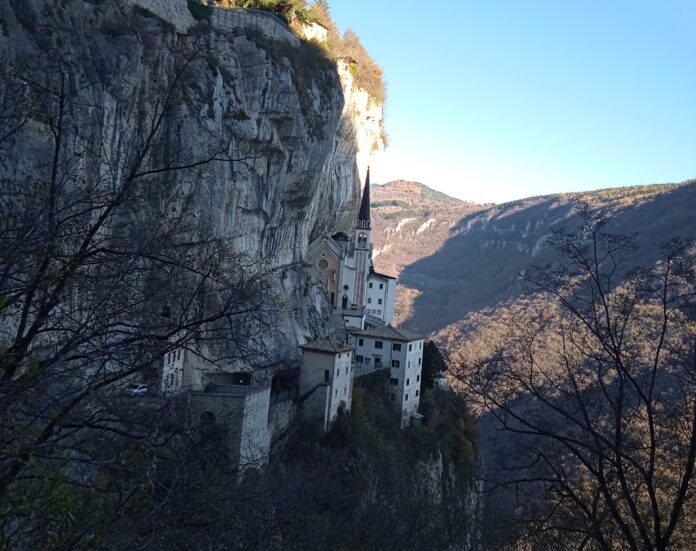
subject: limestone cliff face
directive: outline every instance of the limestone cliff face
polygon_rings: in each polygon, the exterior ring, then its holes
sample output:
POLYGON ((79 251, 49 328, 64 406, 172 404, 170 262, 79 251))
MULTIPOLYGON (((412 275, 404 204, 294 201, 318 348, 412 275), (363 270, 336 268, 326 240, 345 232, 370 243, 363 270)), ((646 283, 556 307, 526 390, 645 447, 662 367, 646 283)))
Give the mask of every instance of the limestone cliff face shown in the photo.
MULTIPOLYGON (((354 90, 350 78, 342 81, 334 64, 322 56, 317 47, 301 43, 281 21, 270 15, 216 9, 210 21, 198 21, 191 16, 184 0, 138 0, 88 1, 0 0, 0 69, 7 71, 30 62, 58 66, 56 51, 69 61, 60 65, 86 108, 76 115, 76 125, 88 131, 75 132, 69 148, 79 150, 99 138, 111 154, 122 153, 141 136, 158 107, 158 98, 176 84, 178 99, 152 155, 194 161, 217 151, 238 162, 213 162, 188 171, 175 171, 161 178, 163 206, 188 212, 204 227, 224 237, 233 249, 247 254, 266 269, 277 271, 275 301, 282 306, 268 343, 269 362, 297 357, 297 341, 331 332, 327 304, 319 282, 303 264, 308 242, 321 234, 350 228, 356 212, 361 180, 371 155, 383 146, 373 138, 381 135, 381 106, 367 107, 366 94, 354 90)), ((27 159, 43 149, 47 128, 36 122, 25 129, 0 171, 4 183, 14 184, 38 171, 27 159)), ((81 169, 90 177, 87 163, 81 169)))

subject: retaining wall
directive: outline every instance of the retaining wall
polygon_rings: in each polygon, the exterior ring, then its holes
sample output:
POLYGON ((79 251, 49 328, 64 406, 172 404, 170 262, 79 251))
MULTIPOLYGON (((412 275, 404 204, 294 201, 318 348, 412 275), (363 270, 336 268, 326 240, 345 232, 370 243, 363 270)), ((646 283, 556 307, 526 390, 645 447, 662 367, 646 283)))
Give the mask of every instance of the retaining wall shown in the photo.
MULTIPOLYGON (((240 32, 251 30, 256 31, 270 38, 289 42, 295 46, 300 46, 300 41, 286 24, 277 16, 269 12, 236 8, 212 8, 210 23, 216 29, 225 31, 240 32)), ((198 22, 191 14, 186 0, 129 0, 132 5, 138 5, 156 15, 174 26, 178 32, 185 33, 198 22)))

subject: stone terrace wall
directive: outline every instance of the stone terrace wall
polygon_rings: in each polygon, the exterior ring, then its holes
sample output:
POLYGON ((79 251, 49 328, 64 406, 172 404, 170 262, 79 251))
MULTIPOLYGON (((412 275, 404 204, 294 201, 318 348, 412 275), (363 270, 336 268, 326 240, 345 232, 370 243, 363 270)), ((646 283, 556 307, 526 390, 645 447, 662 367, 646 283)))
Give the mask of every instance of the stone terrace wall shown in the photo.
MULTIPOLYGON (((295 46, 299 46, 300 41, 283 21, 272 13, 256 10, 250 10, 238 8, 227 9, 223 8, 213 8, 211 23, 214 28, 227 31, 238 32, 246 30, 255 30, 270 38, 289 42, 295 46)), ((186 0, 128 0, 131 4, 141 6, 174 26, 178 32, 186 33, 197 22, 190 13, 186 0)))

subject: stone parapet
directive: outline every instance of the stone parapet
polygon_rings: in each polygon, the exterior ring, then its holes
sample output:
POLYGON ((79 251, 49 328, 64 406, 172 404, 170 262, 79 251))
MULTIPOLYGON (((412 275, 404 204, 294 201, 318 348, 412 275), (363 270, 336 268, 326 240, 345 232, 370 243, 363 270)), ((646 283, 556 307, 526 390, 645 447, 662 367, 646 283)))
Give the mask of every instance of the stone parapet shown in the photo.
MULTIPOLYGON (((300 42, 285 22, 275 15, 269 12, 237 8, 212 8, 211 24, 215 29, 235 32, 252 30, 260 33, 269 38, 288 42, 294 46, 299 46, 300 42)), ((174 26, 178 32, 187 33, 197 22, 189 10, 186 0, 127 0, 130 4, 139 6, 149 11, 174 26)))

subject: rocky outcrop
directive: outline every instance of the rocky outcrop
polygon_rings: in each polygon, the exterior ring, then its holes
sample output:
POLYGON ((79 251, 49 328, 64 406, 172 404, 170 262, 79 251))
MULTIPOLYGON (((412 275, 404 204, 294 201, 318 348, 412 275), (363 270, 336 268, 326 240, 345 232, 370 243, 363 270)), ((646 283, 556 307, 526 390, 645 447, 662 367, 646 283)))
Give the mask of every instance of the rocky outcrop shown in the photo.
MULTIPOLYGON (((76 92, 84 108, 76 113, 70 151, 88 151, 98 138, 110 157, 122 155, 141 138, 167 91, 176 87, 177 99, 151 156, 155 161, 177 159, 183 163, 208 158, 213 150, 229 161, 208 163, 191 170, 168 172, 159 179, 160 200, 147 215, 161 216, 167 208, 191 214, 201 229, 221 235, 234 251, 244 253, 266 270, 275 272, 273 304, 279 306, 267 344, 268 363, 297 357, 297 344, 308 336, 323 336, 332 331, 322 284, 302 265, 308 243, 317 236, 349 227, 357 210, 361 175, 375 147, 359 137, 381 133, 381 106, 371 106, 368 116, 362 94, 354 90, 350 81, 341 82, 334 62, 326 58, 319 47, 299 41, 281 20, 270 15, 214 10, 211 19, 195 20, 183 0, 139 0, 87 1, 0 0, 0 69, 7 72, 34 64, 45 75, 58 68, 76 92)), ((47 126, 35 120, 16 137, 12 156, 5 159, 0 170, 3 186, 14 185, 40 171, 37 159, 47 158, 47 126)), ((85 178, 93 177, 88 162, 78 161, 85 178)))

